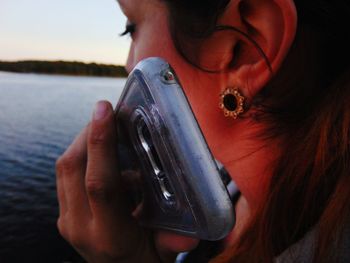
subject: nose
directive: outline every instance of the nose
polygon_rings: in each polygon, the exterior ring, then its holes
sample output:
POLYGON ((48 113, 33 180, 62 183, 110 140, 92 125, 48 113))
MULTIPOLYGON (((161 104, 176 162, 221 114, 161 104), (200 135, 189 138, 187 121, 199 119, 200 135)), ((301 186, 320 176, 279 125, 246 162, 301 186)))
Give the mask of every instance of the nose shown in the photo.
POLYGON ((130 73, 136 65, 135 61, 134 48, 134 43, 131 43, 131 45, 129 51, 128 57, 126 63, 125 68, 128 73, 129 75, 130 73))

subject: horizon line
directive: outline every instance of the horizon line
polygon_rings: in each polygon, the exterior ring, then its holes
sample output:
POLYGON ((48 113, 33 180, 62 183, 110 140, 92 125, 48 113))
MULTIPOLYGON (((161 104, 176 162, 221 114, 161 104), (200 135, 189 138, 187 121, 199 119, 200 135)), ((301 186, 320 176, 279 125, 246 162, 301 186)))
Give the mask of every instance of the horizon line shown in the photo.
POLYGON ((127 65, 123 64, 116 64, 104 62, 91 61, 83 60, 75 60, 57 59, 49 59, 45 60, 41 59, 34 59, 36 58, 31 59, 25 58, 27 59, 21 59, 7 60, 9 59, 4 60, 0 58, 0 62, 7 62, 12 63, 29 61, 42 62, 64 62, 77 63, 90 64, 94 64, 112 66, 120 66, 124 67, 127 65))

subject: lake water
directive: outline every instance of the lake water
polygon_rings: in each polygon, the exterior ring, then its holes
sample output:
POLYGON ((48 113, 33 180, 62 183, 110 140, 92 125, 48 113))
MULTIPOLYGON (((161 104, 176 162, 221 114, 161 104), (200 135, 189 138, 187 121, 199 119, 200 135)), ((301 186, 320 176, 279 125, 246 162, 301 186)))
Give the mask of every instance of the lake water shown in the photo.
POLYGON ((125 79, 37 75, 35 74, 20 74, 0 72, 0 263, 25 262, 83 262, 74 251, 59 235, 56 228, 56 221, 58 214, 58 208, 55 183, 55 160, 61 155, 77 134, 87 123, 90 119, 95 102, 102 99, 107 99, 115 105, 125 83, 125 79))

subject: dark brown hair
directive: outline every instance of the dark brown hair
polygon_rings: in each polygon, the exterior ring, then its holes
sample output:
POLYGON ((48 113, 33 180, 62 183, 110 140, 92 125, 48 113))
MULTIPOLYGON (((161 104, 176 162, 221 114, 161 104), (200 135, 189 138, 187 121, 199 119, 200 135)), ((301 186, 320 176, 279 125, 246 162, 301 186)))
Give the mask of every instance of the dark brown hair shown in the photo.
MULTIPOLYGON (((301 238, 309 231, 316 228, 316 245, 313 262, 336 262, 338 254, 337 245, 344 238, 345 226, 349 227, 350 209, 350 48, 348 20, 350 13, 350 5, 348 0, 317 0, 313 1, 303 0, 295 0, 299 18, 296 39, 282 67, 270 83, 254 99, 253 105, 260 113, 256 119, 268 123, 268 129, 264 135, 267 139, 279 136, 284 138, 284 151, 278 162, 274 171, 264 205, 255 211, 249 226, 241 237, 239 242, 216 258, 214 262, 272 262, 275 257, 301 238)), ((218 19, 223 13, 230 0, 164 0, 170 9, 170 26, 175 45, 191 64, 195 64, 195 57, 188 55, 187 44, 200 45, 203 40, 215 32, 218 19)))

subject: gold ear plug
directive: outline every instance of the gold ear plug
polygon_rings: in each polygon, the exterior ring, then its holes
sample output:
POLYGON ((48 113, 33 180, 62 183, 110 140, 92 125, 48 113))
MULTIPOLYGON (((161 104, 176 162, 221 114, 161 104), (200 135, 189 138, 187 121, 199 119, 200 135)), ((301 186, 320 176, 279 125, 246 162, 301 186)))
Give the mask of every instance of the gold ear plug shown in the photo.
POLYGON ((239 88, 227 88, 220 96, 220 102, 219 107, 223 110, 225 117, 232 117, 233 119, 237 119, 239 115, 243 114, 244 112, 244 105, 245 97, 241 95, 241 94, 238 89, 239 88))

